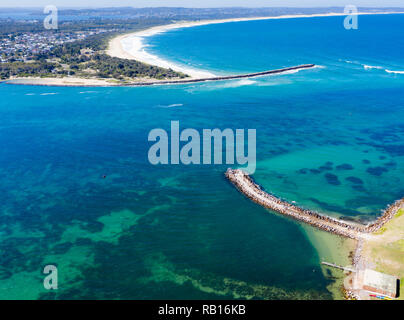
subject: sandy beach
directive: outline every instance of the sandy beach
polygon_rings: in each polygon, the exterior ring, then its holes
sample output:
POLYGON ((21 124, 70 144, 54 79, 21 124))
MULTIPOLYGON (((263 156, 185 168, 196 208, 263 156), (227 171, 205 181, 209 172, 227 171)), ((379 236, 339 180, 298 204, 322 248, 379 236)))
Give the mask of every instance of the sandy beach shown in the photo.
MULTIPOLYGON (((144 42, 144 38, 172 30, 213 24, 232 23, 247 21, 252 21, 278 19, 305 18, 335 16, 347 16, 343 13, 330 13, 326 14, 298 15, 288 15, 264 17, 255 17, 194 21, 181 21, 166 25, 157 26, 143 30, 118 36, 112 39, 109 43, 106 53, 113 57, 125 59, 133 59, 148 64, 170 69, 187 74, 189 79, 193 80, 216 77, 220 75, 204 70, 195 69, 187 66, 178 65, 171 61, 167 61, 157 56, 147 52, 144 42)), ((27 78, 13 78, 1 82, 12 84, 54 86, 100 87, 122 86, 134 84, 142 84, 164 82, 166 81, 147 78, 137 78, 130 81, 123 82, 113 79, 83 78, 76 77, 50 78, 31 77, 27 78)), ((393 14, 403 14, 404 12, 368 12, 364 13, 358 13, 358 15, 393 14)))
MULTIPOLYGON (((144 43, 144 38, 176 29, 193 27, 213 24, 230 23, 248 21, 268 20, 275 19, 306 18, 318 17, 337 16, 346 16, 346 13, 329 13, 327 14, 297 15, 288 15, 264 17, 235 18, 231 19, 206 20, 198 21, 182 21, 166 25, 158 26, 136 32, 123 35, 116 37, 110 41, 109 46, 106 53, 113 57, 117 57, 127 59, 134 59, 148 64, 166 68, 170 68, 176 71, 185 73, 194 79, 218 76, 205 70, 199 70, 184 66, 178 65, 170 61, 165 60, 148 52, 144 43)), ((402 14, 403 12, 368 12, 364 13, 358 13, 358 15, 391 14, 402 14)))
POLYGON ((92 87, 115 86, 119 85, 117 82, 111 79, 98 79, 88 78, 90 79, 74 77, 52 78, 26 77, 28 78, 15 78, 3 81, 4 83, 13 84, 29 85, 52 86, 73 86, 77 87, 81 86, 86 87, 92 87))

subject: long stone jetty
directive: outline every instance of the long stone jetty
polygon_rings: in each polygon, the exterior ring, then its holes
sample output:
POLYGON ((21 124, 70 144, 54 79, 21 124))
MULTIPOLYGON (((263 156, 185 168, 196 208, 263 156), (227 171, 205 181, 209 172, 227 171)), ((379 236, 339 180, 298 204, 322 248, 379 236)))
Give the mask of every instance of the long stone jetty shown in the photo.
POLYGON ((367 225, 352 222, 348 222, 321 214, 317 212, 301 208, 286 201, 280 199, 262 190, 260 186, 255 183, 247 173, 239 169, 234 170, 228 169, 225 174, 228 179, 245 195, 253 201, 264 207, 308 224, 320 229, 345 237, 356 239, 366 238, 368 234, 376 231, 380 228, 395 215, 400 208, 404 207, 404 199, 397 201, 386 209, 381 216, 375 221, 367 225))
MULTIPOLYGON (((47 86, 68 87, 137 87, 159 85, 182 84, 196 83, 214 81, 232 80, 235 79, 251 78, 268 75, 285 73, 286 72, 317 67, 313 64, 305 64, 296 66, 254 73, 237 75, 223 76, 204 78, 180 79, 172 80, 156 80, 133 82, 107 83, 107 82, 98 84, 84 83, 79 83, 80 79, 79 77, 78 83, 54 83, 47 81, 55 78, 34 79, 24 78, 6 80, 1 80, 0 83, 19 85, 47 86)), ((56 78, 60 80, 65 78, 56 78)), ((94 80, 100 81, 99 79, 94 80)))
POLYGON ((137 83, 128 84, 125 86, 146 86, 153 85, 176 84, 182 84, 203 82, 212 81, 217 81, 238 79, 247 78, 251 78, 268 75, 276 74, 303 69, 315 68, 315 64, 305 64, 296 66, 279 69, 270 70, 261 72, 253 73, 238 75, 222 76, 205 78, 191 79, 170 80, 164 81, 141 82, 137 83))

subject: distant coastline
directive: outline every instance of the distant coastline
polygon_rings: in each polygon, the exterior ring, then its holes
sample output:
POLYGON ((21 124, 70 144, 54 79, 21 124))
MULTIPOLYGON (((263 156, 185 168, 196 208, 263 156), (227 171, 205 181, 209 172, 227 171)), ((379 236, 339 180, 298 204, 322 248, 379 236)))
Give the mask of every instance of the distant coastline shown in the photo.
MULTIPOLYGON (((213 20, 189 21, 183 21, 170 24, 152 27, 141 31, 120 35, 110 40, 108 47, 105 53, 111 56, 123 59, 134 60, 144 63, 184 73, 188 75, 185 82, 179 78, 168 79, 140 78, 133 78, 133 80, 122 81, 114 78, 105 79, 99 78, 85 78, 74 76, 61 77, 57 78, 37 77, 31 77, 27 78, 17 77, 2 81, 0 83, 27 85, 74 87, 106 87, 129 86, 144 86, 158 84, 169 84, 205 81, 210 78, 221 77, 206 70, 198 70, 191 68, 176 65, 174 62, 166 61, 159 57, 149 53, 144 49, 143 38, 151 36, 171 30, 205 25, 238 22, 278 19, 305 18, 339 16, 347 15, 343 13, 328 13, 326 14, 287 15, 275 16, 221 19, 213 20), (126 41, 126 46, 122 43, 126 41)), ((397 14, 404 14, 404 12, 362 12, 357 15, 374 15, 397 14)))
MULTIPOLYGON (((346 13, 328 13, 325 14, 290 15, 259 17, 237 18, 211 20, 191 21, 181 21, 166 25, 157 26, 143 30, 118 36, 112 39, 106 52, 109 56, 127 59, 133 59, 148 64, 171 69, 178 72, 182 72, 188 75, 193 79, 208 77, 214 77, 217 75, 205 70, 198 70, 188 67, 180 66, 171 61, 167 61, 146 51, 143 40, 144 38, 152 36, 172 30, 206 25, 227 23, 249 21, 254 21, 280 19, 303 18, 341 16, 346 16, 346 13)), ((357 15, 404 14, 404 12, 362 12, 357 15)))

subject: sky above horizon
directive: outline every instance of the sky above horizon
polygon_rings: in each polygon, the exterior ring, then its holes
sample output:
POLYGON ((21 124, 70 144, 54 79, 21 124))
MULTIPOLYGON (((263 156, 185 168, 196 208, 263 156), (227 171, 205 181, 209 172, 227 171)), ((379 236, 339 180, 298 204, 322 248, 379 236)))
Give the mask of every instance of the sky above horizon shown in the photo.
POLYGON ((183 7, 233 7, 237 6, 248 7, 317 7, 340 6, 351 5, 375 7, 404 7, 404 0, 315 0, 228 0, 141 0, 17 0, 0 0, 0 7, 37 7, 45 6, 50 4, 62 7, 117 7, 121 6, 142 7, 162 7, 166 6, 183 7))

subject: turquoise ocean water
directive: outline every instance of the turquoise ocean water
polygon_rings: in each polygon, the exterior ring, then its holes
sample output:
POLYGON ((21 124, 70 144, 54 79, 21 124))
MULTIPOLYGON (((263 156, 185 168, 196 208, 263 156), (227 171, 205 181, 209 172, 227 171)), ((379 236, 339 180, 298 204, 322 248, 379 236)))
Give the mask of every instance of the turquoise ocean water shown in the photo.
POLYGON ((170 121, 179 119, 181 128, 257 129, 257 170, 253 178, 268 190, 300 205, 336 216, 365 221, 375 218, 387 204, 404 196, 404 58, 404 15, 359 16, 359 30, 344 30, 342 17, 257 21, 211 25, 172 31, 148 39, 149 50, 177 63, 222 74, 258 71, 307 63, 318 64, 320 68, 275 76, 222 82, 137 88, 71 88, 0 85, 0 297, 32 299, 185 299, 209 298, 304 299, 331 299, 330 286, 336 279, 320 269, 322 256, 311 236, 312 229, 261 208, 242 196, 222 175, 228 166, 151 166, 147 159, 149 131, 155 128, 170 129, 170 121), (59 290, 52 292, 43 289, 41 269, 48 264, 57 264, 59 273, 59 290))

